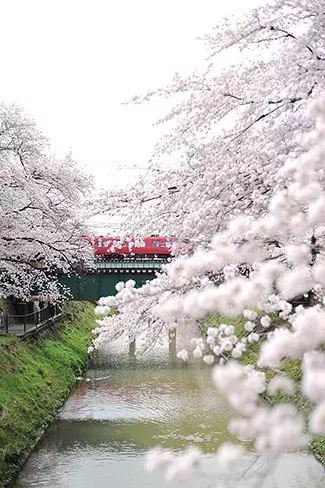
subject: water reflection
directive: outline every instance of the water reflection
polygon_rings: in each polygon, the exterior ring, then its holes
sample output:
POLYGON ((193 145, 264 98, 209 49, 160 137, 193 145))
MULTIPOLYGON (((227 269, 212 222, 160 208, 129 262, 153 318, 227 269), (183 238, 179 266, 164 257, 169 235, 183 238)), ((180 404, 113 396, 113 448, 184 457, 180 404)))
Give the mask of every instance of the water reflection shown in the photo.
POLYGON ((58 416, 57 420, 48 431, 29 460, 15 487, 66 488, 107 487, 158 488, 167 486, 160 473, 148 474, 143 469, 143 456, 148 449, 159 444, 179 451, 190 443, 198 445, 206 452, 201 472, 193 478, 188 486, 215 487, 217 478, 225 486, 250 488, 254 486, 269 488, 314 487, 325 486, 324 469, 307 455, 288 455, 273 463, 266 463, 265 459, 245 458, 233 473, 223 473, 217 470, 213 454, 221 443, 230 439, 226 428, 231 413, 225 400, 211 386, 211 370, 200 363, 187 368, 170 358, 166 347, 140 358, 130 356, 128 348, 115 343, 99 353, 88 372, 86 380, 81 382, 58 416))

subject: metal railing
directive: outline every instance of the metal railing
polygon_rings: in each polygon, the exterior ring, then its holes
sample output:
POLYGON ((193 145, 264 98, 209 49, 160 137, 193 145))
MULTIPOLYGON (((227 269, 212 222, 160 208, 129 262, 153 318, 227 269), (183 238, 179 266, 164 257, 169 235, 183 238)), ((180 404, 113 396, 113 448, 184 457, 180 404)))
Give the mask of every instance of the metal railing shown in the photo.
POLYGON ((23 335, 31 331, 36 330, 44 325, 48 322, 51 322, 62 314, 62 307, 59 303, 54 303, 28 314, 22 315, 23 314, 15 315, 3 314, 0 318, 0 335, 23 335))
POLYGON ((98 269, 161 269, 163 265, 165 265, 167 261, 137 261, 121 262, 115 261, 117 262, 97 262, 95 266, 97 270, 98 269))

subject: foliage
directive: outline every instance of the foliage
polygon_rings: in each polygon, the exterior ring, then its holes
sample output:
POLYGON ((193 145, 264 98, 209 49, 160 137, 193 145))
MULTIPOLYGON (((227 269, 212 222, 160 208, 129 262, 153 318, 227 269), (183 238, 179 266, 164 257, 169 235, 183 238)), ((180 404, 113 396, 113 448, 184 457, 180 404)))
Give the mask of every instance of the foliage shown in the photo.
POLYGON ((124 190, 105 191, 96 206, 113 214, 125 213, 128 231, 142 229, 144 236, 152 231, 176 236, 195 247, 199 245, 206 247, 216 232, 223 229, 232 216, 245 213, 256 216, 266 211, 271 192, 285 185, 277 172, 287 159, 300 155, 305 150, 299 137, 311 129, 312 123, 308 106, 324 91, 325 30, 322 0, 308 1, 275 0, 264 4, 242 18, 226 19, 218 25, 204 38, 207 48, 207 60, 204 67, 186 78, 177 73, 169 85, 133 98, 134 103, 147 103, 156 97, 167 98, 174 102, 172 110, 159 123, 172 123, 172 129, 156 148, 151 167, 139 181, 124 190))
MULTIPOLYGON (((193 326, 201 327, 206 318, 218 314, 230 317, 245 317, 243 336, 230 323, 208 328, 206 341, 194 336, 191 347, 178 352, 179 358, 186 361, 193 356, 213 365, 213 380, 216 387, 227 395, 230 403, 243 417, 230 421, 229 432, 241 439, 252 440, 256 453, 273 458, 286 451, 322 445, 325 432, 325 292, 324 230, 325 226, 325 107, 321 97, 324 91, 324 1, 305 1, 276 0, 257 9, 243 19, 224 20, 206 40, 210 51, 207 70, 184 79, 176 75, 171 85, 133 100, 143 102, 156 96, 178 98, 178 103, 162 121, 173 121, 173 131, 157 147, 158 164, 153 165, 151 176, 140 180, 125 192, 111 192, 99 201, 114 213, 118 209, 128 216, 128 222, 147 233, 151 230, 178 235, 183 243, 189 243, 193 252, 177 258, 152 282, 137 290, 132 282, 118 285, 116 297, 102 298, 98 312, 105 314, 113 306, 118 308, 119 314, 99 320, 95 347, 124 333, 132 337, 144 333, 147 325, 147 347, 151 347, 168 327, 190 334, 193 326), (180 164, 167 166, 161 163, 167 153, 173 154, 180 164), (300 378, 300 391, 296 392, 292 378, 300 378), (287 401, 288 396, 296 399, 295 406, 287 401), (273 404, 266 400, 266 395, 275 398, 273 404)), ((161 449, 149 455, 150 467, 164 467, 168 480, 184 480, 190 470, 198 464, 198 452, 190 449, 181 458, 161 449)), ((230 466, 244 451, 243 446, 225 445, 218 451, 217 460, 225 466, 230 466)))
MULTIPOLYGON (((253 440, 255 452, 273 458, 288 450, 306 448, 314 438, 319 446, 323 442, 318 438, 325 435, 325 355, 322 351, 325 341, 324 281, 325 267, 324 252, 325 194, 322 184, 325 165, 325 108, 322 103, 315 106, 317 115, 316 128, 304 141, 308 149, 301 157, 288 161, 280 173, 286 180, 286 188, 275 193, 269 204, 269 213, 258 218, 243 216, 231 221, 225 230, 216 234, 208 250, 198 250, 188 257, 181 257, 166 266, 165 272, 144 287, 136 289, 133 281, 118 284, 116 297, 101 298, 99 312, 106 314, 112 305, 119 309, 118 317, 107 317, 99 323, 99 337, 94 344, 96 348, 108 338, 113 339, 110 331, 129 334, 135 330, 135 321, 130 320, 138 302, 148 316, 152 316, 150 337, 157 337, 164 323, 166 327, 181 329, 216 313, 232 317, 245 316, 245 336, 237 336, 235 326, 225 324, 207 329, 207 339, 192 338, 192 351, 180 350, 177 356, 186 362, 191 355, 212 365, 218 362, 213 371, 213 379, 216 387, 227 395, 231 406, 241 414, 242 418, 230 420, 229 432, 239 438, 253 440), (283 366, 289 360, 302 360, 300 393, 306 399, 294 405, 286 401, 286 397, 295 395, 295 386, 283 366), (279 403, 270 404, 264 395, 273 396, 282 393, 279 403), (220 283, 213 278, 223 270, 224 282, 220 283), (243 265, 250 271, 246 277, 239 272, 243 265), (235 360, 245 357, 249 364, 244 365, 235 360), (273 377, 264 373, 270 369, 276 373, 273 377)), ((189 450, 181 460, 164 451, 159 450, 150 455, 150 466, 166 466, 167 479, 183 479, 186 474, 198 461, 198 452, 189 450)), ((231 465, 243 452, 244 446, 225 445, 219 449, 217 459, 225 466, 231 465)))
POLYGON ((44 337, 34 340, 23 341, 14 337, 0 338, 0 481, 6 482, 21 465, 30 450, 38 439, 40 435, 52 420, 57 410, 62 404, 74 382, 76 377, 80 375, 84 369, 88 359, 87 348, 90 342, 93 317, 93 306, 89 303, 65 303, 62 325, 51 337, 44 337))
MULTIPOLYGON (((279 369, 282 372, 292 381, 295 387, 295 392, 293 396, 287 396, 280 391, 272 396, 265 395, 264 398, 273 405, 284 401, 296 405, 303 414, 307 417, 310 413, 312 409, 312 405, 304 395, 302 395, 300 390, 301 386, 302 372, 301 361, 298 359, 288 359, 283 361, 279 369)), ((205 336, 209 327, 214 327, 218 328, 221 324, 234 325, 235 329, 235 335, 240 339, 248 335, 245 329, 245 318, 241 317, 232 318, 216 315, 206 321, 202 330, 203 337, 205 336)), ((253 366, 256 369, 260 350, 261 343, 250 344, 240 360, 241 364, 253 366)), ((310 447, 314 455, 321 463, 325 464, 325 437, 315 437, 310 447)), ((276 316, 272 316, 272 325, 277 326, 280 322, 282 326, 290 327, 290 324, 276 316)), ((276 374, 273 370, 265 368, 266 379, 271 380, 276 374)), ((228 359, 232 358, 229 354, 228 359)))
POLYGON ((37 285, 40 294, 57 295, 58 289, 48 274, 56 270, 65 271, 69 270, 72 264, 81 259, 81 251, 86 252, 86 243, 82 244, 80 237, 83 233, 82 204, 92 185, 91 179, 85 175, 69 155, 61 161, 51 153, 48 142, 37 128, 34 122, 19 106, 0 104, 0 177, 1 181, 0 206, 1 229, 0 234, 0 296, 14 295, 20 297, 28 296, 33 288, 37 285))

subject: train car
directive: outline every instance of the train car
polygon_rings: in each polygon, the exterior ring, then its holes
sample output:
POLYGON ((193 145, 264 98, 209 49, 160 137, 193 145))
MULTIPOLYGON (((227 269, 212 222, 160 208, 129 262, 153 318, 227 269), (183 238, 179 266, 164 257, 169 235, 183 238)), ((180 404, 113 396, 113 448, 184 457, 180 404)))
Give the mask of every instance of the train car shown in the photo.
POLYGON ((119 236, 94 236, 91 240, 95 255, 98 260, 107 261, 138 260, 151 259, 168 260, 172 254, 172 245, 177 239, 173 237, 169 239, 161 236, 153 236, 141 238, 130 237, 122 240, 119 236))

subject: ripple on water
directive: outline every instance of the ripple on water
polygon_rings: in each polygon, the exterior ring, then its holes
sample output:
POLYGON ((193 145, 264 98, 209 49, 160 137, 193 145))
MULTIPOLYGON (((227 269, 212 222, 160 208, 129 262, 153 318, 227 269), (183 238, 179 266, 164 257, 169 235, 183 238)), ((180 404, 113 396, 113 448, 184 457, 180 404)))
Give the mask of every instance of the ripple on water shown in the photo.
POLYGON ((160 473, 149 474, 145 472, 143 463, 145 451, 159 444, 179 451, 192 442, 202 447, 205 452, 201 471, 187 486, 205 488, 216 487, 216 479, 230 481, 230 488, 261 488, 264 480, 263 488, 319 488, 325 486, 324 470, 312 457, 305 455, 287 455, 272 463, 246 456, 230 473, 225 474, 217 470, 214 455, 220 443, 228 440, 227 423, 232 414, 224 398, 212 388, 211 371, 205 367, 182 367, 168 362, 167 350, 159 350, 159 360, 151 354, 139 360, 129 356, 127 352, 115 344, 107 347, 98 354, 87 374, 88 381, 81 382, 41 441, 28 461, 15 486, 27 488, 162 488, 167 486, 160 473))

